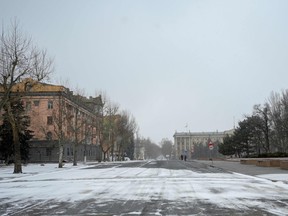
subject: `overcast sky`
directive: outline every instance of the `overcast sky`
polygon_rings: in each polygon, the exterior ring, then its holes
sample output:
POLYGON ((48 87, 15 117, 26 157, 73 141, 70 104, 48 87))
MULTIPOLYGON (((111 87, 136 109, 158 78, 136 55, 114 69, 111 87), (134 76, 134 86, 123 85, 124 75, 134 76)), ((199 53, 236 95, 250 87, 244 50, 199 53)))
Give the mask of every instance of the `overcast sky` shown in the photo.
POLYGON ((288 0, 241 0, 237 1, 225 0, 219 1, 197 0, 138 0, 32 0, 0 0, 0 16, 2 24, 8 25, 14 17, 19 19, 23 31, 32 37, 39 47, 47 49, 49 54, 55 58, 55 69, 54 80, 69 80, 71 85, 85 89, 87 95, 95 96, 95 91, 102 90, 124 110, 128 110, 136 119, 142 136, 147 137, 158 143, 163 138, 173 139, 174 130, 195 132, 212 131, 222 131, 232 129, 235 122, 243 119, 243 115, 252 113, 253 105, 264 103, 272 91, 279 92, 288 88, 288 0))

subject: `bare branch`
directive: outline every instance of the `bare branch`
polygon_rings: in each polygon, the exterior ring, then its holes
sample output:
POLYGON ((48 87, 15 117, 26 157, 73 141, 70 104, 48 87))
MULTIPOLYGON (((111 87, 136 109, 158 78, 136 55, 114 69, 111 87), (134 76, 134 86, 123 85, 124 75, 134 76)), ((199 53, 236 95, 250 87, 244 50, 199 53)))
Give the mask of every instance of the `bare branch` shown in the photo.
MULTIPOLYGON (((14 163, 14 172, 17 173, 22 172, 21 161, 20 141, 18 135, 19 129, 16 117, 11 108, 14 96, 12 94, 12 87, 26 78, 32 78, 39 81, 49 77, 53 70, 53 60, 47 57, 46 50, 40 52, 34 45, 33 47, 31 38, 27 37, 23 34, 21 32, 17 19, 11 22, 11 26, 5 31, 3 27, 0 40, 0 86, 1 94, 0 111, 4 106, 8 113, 9 121, 12 126, 13 136, 13 142, 15 154, 14 163)), ((26 89, 22 89, 21 95, 25 94, 26 89)))

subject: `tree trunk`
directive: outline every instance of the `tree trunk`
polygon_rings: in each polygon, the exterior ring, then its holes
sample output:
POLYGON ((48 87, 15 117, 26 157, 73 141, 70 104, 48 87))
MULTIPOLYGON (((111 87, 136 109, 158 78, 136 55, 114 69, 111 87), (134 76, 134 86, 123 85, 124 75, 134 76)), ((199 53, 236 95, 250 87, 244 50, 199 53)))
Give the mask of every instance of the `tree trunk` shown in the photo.
POLYGON ((63 144, 61 140, 59 138, 59 161, 58 168, 63 168, 63 144))
POLYGON ((73 166, 77 166, 77 147, 76 142, 74 142, 73 155, 73 166))
POLYGON ((79 133, 78 124, 78 115, 79 111, 77 107, 75 114, 75 123, 74 134, 75 138, 73 150, 73 166, 77 166, 77 154, 78 138, 78 131, 79 133))
POLYGON ((113 132, 112 140, 111 151, 112 157, 112 161, 114 161, 114 134, 113 132))
POLYGON ((106 161, 106 153, 107 152, 103 151, 103 161, 106 161))
POLYGON ((21 151, 20 144, 19 133, 16 121, 15 120, 12 110, 11 105, 10 103, 7 103, 7 110, 9 121, 11 125, 13 136, 14 154, 14 173, 22 173, 21 156, 21 151))
POLYGON ((58 118, 59 118, 58 124, 58 128, 57 126, 58 131, 57 134, 58 132, 59 148, 59 159, 58 159, 59 161, 58 168, 63 168, 63 133, 62 129, 63 113, 63 101, 61 100, 61 96, 63 95, 59 95, 59 103, 58 110, 59 108, 58 112, 59 114, 58 118))
POLYGON ((117 153, 118 151, 118 156, 117 160, 120 161, 121 161, 121 148, 122 150, 121 145, 122 145, 121 143, 118 147, 117 153))
POLYGON ((14 173, 22 173, 21 156, 20 144, 18 131, 17 129, 16 134, 13 129, 13 135, 14 151, 14 173))

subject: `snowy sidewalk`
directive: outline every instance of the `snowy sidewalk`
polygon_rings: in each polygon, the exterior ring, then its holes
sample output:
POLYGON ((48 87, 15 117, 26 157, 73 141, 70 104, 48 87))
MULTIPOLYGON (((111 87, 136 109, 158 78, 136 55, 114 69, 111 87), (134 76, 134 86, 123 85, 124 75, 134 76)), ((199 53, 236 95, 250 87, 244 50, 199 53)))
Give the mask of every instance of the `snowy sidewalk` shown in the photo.
POLYGON ((240 161, 228 161, 230 160, 224 161, 216 161, 210 162, 212 161, 199 160, 195 160, 195 162, 202 163, 208 165, 212 165, 218 168, 219 168, 233 172, 259 177, 274 181, 282 181, 286 183, 288 183, 288 170, 281 169, 278 167, 261 167, 253 165, 245 165, 240 163, 240 161))

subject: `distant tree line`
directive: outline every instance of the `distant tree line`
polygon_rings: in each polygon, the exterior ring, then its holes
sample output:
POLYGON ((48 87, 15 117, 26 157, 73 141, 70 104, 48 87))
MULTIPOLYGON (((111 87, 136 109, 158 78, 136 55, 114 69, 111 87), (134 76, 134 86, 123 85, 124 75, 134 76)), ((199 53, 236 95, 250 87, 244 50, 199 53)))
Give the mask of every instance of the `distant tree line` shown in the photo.
POLYGON ((251 115, 246 115, 244 119, 238 123, 238 127, 235 130, 233 135, 225 137, 223 143, 219 145, 219 152, 224 155, 234 155, 240 157, 246 156, 247 157, 274 157, 288 156, 288 89, 279 93, 272 92, 266 103, 262 105, 256 105, 253 107, 253 111, 251 115))
POLYGON ((173 146, 173 142, 167 138, 163 138, 158 145, 149 138, 145 138, 141 137, 143 138, 138 138, 135 140, 137 148, 135 152, 136 159, 139 158, 139 153, 140 155, 139 148, 139 147, 144 149, 144 159, 158 159, 158 158, 162 159, 164 158, 169 159, 173 158, 173 154, 174 156, 175 154, 173 146))
POLYGON ((134 154, 135 136, 134 136, 138 127, 135 118, 128 111, 124 110, 121 111, 118 104, 114 103, 107 99, 107 95, 103 99, 103 110, 101 119, 98 126, 99 136, 100 140, 99 141, 100 147, 104 156, 103 160, 111 160, 113 161, 118 160, 123 160, 127 157, 133 160, 134 154))

